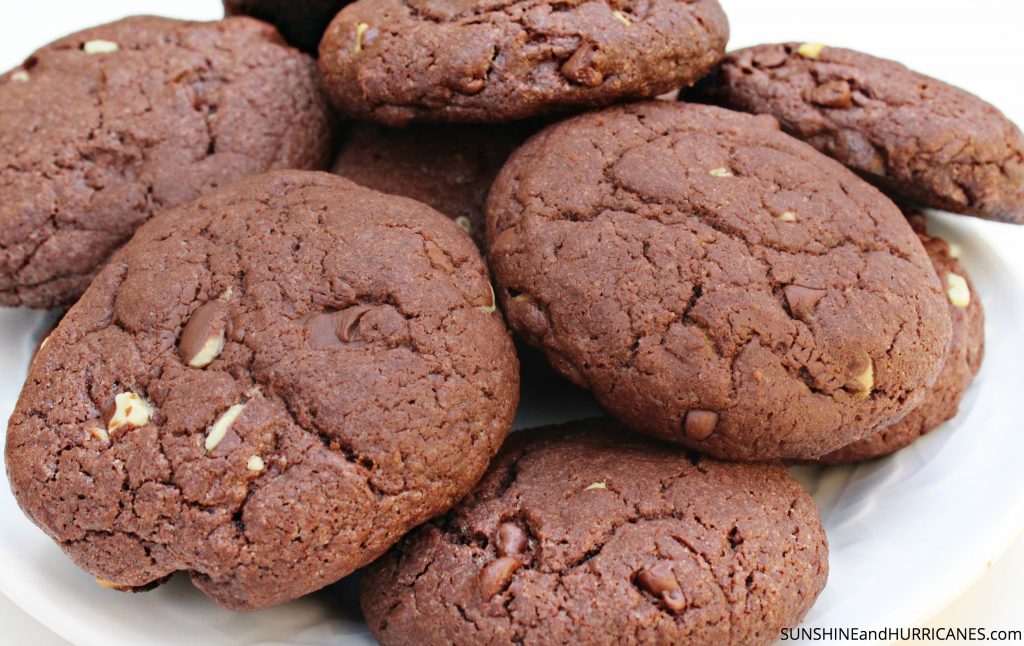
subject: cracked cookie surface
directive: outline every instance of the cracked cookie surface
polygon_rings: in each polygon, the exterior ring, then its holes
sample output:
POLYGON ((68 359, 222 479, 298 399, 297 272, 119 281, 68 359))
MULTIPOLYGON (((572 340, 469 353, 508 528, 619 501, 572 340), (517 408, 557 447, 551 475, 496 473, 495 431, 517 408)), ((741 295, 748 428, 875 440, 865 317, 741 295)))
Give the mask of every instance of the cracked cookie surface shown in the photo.
POLYGON ((88 285, 97 270, 140 224, 162 210, 190 201, 204 192, 243 177, 276 168, 323 168, 330 162, 330 110, 318 93, 315 64, 309 57, 286 46, 272 27, 247 17, 202 24, 154 17, 134 17, 69 35, 35 52, 20 67, 0 76, 0 144, 7 158, 0 172, 0 305, 49 308, 72 303, 88 285))
POLYGON ((723 463, 682 452, 677 447, 631 435, 612 421, 594 420, 513 433, 475 491, 446 516, 417 529, 365 572, 361 603, 370 628, 382 644, 771 644, 782 628, 798 624, 825 584, 828 569, 827 542, 813 500, 786 470, 777 466, 723 463))
POLYGON ((503 308, 513 329, 544 351, 555 368, 578 385, 591 389, 604 408, 632 428, 724 458, 754 460, 815 458, 864 437, 910 412, 937 376, 949 346, 950 322, 945 296, 923 247, 896 205, 853 173, 780 131, 772 118, 683 103, 645 102, 575 117, 540 132, 515 152, 494 182, 487 205, 489 259, 503 308))
POLYGON ((239 182, 151 220, 118 252, 51 335, 34 360, 7 433, 6 462, 14 494, 24 510, 81 568, 121 589, 142 587, 180 569, 219 604, 236 609, 259 609, 317 590, 376 558, 408 530, 452 506, 473 487, 508 432, 518 397, 518 364, 477 249, 457 225, 419 202, 379 193, 326 173, 278 171, 239 182))
POLYGON ((802 46, 797 42, 753 47, 728 54, 717 71, 702 82, 693 95, 737 109, 776 116, 785 130, 859 172, 892 193, 927 206, 1009 222, 1024 223, 1024 133, 992 105, 963 90, 915 72, 898 63, 846 49, 832 47, 802 46))
POLYGON ((984 353, 984 313, 982 303, 966 270, 953 254, 946 240, 928 235, 924 215, 913 214, 908 217, 919 236, 946 291, 952 325, 952 335, 949 353, 938 378, 928 391, 921 404, 901 420, 868 437, 822 457, 820 462, 839 463, 866 460, 890 454, 909 445, 922 436, 957 414, 960 402, 980 368, 984 353))
POLYGON ((331 20, 351 0, 223 0, 226 15, 248 15, 275 25, 287 42, 307 52, 315 55, 321 38, 331 20))
POLYGON ((466 121, 510 121, 554 111, 597 106, 634 98, 649 98, 693 84, 722 57, 728 35, 728 22, 716 0, 458 0, 358 0, 343 9, 329 27, 321 43, 319 64, 331 102, 345 115, 395 125, 415 120, 466 121))
POLYGON ((335 161, 332 172, 375 190, 416 199, 455 219, 478 243, 482 243, 485 229, 483 211, 487 194, 493 180, 512 151, 539 127, 534 123, 491 125, 422 125, 403 128, 390 128, 367 123, 355 123, 351 127, 335 161))

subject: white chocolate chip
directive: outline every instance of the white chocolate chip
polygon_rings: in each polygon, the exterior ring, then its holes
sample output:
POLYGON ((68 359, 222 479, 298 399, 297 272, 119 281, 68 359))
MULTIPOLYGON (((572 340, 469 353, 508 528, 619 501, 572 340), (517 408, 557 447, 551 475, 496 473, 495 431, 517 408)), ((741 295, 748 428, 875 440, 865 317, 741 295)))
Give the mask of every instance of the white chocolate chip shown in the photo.
POLYGON ((607 489, 607 484, 603 481, 599 481, 591 484, 584 489, 586 490, 607 489))
POLYGON ((126 591, 131 589, 131 586, 122 585, 102 578, 96 577, 95 582, 101 587, 106 589, 122 591, 126 591))
POLYGON ((733 175, 729 170, 723 167, 719 167, 709 171, 709 174, 715 177, 732 177, 733 175))
POLYGON ((951 304, 956 307, 965 308, 969 306, 971 297, 970 289, 966 280, 963 276, 951 272, 946 275, 946 293, 951 304))
POLYGON ((91 55, 98 54, 104 54, 116 52, 119 50, 118 44, 112 41, 98 39, 84 42, 83 51, 87 54, 91 55))
POLYGON ((460 216, 455 219, 456 224, 457 224, 468 234, 472 234, 472 224, 468 217, 464 216, 460 216))
POLYGON ((356 35, 354 49, 355 53, 361 52, 363 47, 363 41, 364 35, 369 28, 367 23, 359 22, 356 27, 356 35))
POLYGON ((110 443, 110 436, 107 430, 101 427, 94 427, 89 430, 91 436, 96 439, 102 442, 106 443, 110 443))
POLYGON ((223 439, 229 429, 245 408, 246 403, 231 405, 214 423, 209 430, 205 440, 205 450, 208 452, 212 451, 223 439))
POLYGON ((951 257, 956 258, 960 258, 962 251, 959 245, 951 243, 949 245, 949 253, 951 257))
POLYGON ((626 14, 619 10, 614 10, 611 12, 613 17, 627 27, 631 26, 632 23, 626 15, 626 14))
POLYGON ((496 301, 494 292, 492 286, 488 283, 491 298, 490 301, 490 305, 486 306, 480 306, 478 309, 488 314, 493 313, 496 309, 496 301))
POLYGON ((863 372, 855 377, 855 382, 859 385, 860 389, 858 395, 863 398, 867 398, 872 392, 874 384, 874 375, 873 360, 869 357, 867 365, 863 372))
POLYGON ((148 423, 152 413, 151 405, 134 392, 124 392, 115 396, 114 403, 114 409, 107 422, 107 431, 112 433, 124 428, 139 428, 148 423))
POLYGON ((797 221, 797 217, 795 212, 787 210, 781 213, 777 218, 780 221, 789 223, 797 221))
POLYGON ((49 334, 41 340, 39 347, 39 350, 41 350, 46 346, 49 341, 50 336, 49 334))
POLYGON ((823 43, 802 43, 796 51, 799 55, 809 59, 817 59, 825 46, 823 43))
POLYGON ((27 71, 23 70, 18 70, 13 72, 11 76, 11 80, 17 82, 26 82, 30 80, 30 75, 27 71))
POLYGON ((253 455, 248 458, 247 465, 247 470, 254 472, 259 472, 264 470, 265 466, 265 462, 259 455, 253 455))
POLYGON ((223 351, 225 343, 225 332, 222 327, 212 336, 208 338, 200 350, 193 357, 188 363, 189 367, 203 368, 210 364, 223 351))

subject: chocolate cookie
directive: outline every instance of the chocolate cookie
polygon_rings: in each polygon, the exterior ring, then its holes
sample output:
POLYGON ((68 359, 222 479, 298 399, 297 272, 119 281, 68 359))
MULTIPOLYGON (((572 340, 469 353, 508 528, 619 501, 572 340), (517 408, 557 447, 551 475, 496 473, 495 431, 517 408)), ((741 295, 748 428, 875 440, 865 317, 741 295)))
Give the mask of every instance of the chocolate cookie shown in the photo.
POLYGON ((398 129, 357 122, 353 126, 336 159, 333 172, 373 189, 419 200, 456 220, 478 243, 482 241, 485 228, 483 215, 484 203, 491 183, 511 152, 535 130, 536 126, 523 123, 496 125, 424 125, 398 129))
POLYGON ((315 55, 321 38, 331 20, 351 0, 223 0, 226 15, 247 15, 269 22, 277 27, 287 42, 307 52, 315 55))
POLYGON ((181 569, 216 602, 233 609, 260 609, 317 590, 376 558, 411 528, 450 508, 474 486, 509 430, 518 396, 518 364, 477 249, 453 222, 418 202, 376 192, 327 173, 279 171, 244 180, 151 220, 112 259, 50 337, 32 365, 7 433, 6 458, 12 489, 22 508, 78 565, 114 588, 138 588, 181 569))
POLYGON ((592 421, 513 434, 477 489, 445 518, 418 529, 365 572, 362 584, 362 604, 370 629, 382 644, 771 644, 783 628, 797 625, 824 586, 828 570, 827 541, 813 500, 786 470, 778 466, 720 463, 635 436, 623 440, 624 431, 612 422, 592 421))
POLYGON ((319 64, 327 91, 336 107, 348 116, 398 125, 415 120, 497 122, 518 119, 553 111, 603 105, 632 98, 649 98, 694 83, 721 58, 728 36, 728 23, 716 0, 668 0, 657 2, 618 0, 611 2, 531 0, 442 2, 435 0, 358 0, 340 11, 321 41, 319 64))
POLYGON ((1024 133, 993 106, 968 92, 912 71, 898 63, 849 50, 810 43, 789 43, 742 49, 727 56, 717 73, 705 80, 695 94, 733 108, 777 117, 785 130, 850 167, 895 194, 921 204, 1007 222, 1024 223, 1024 133))
POLYGON ((726 458, 752 460, 815 458, 862 438, 913 409, 938 374, 950 343, 950 323, 945 294, 918 239, 895 204, 845 168, 778 130, 775 121, 707 106, 651 101, 579 116, 546 129, 517 149, 496 179, 487 203, 489 259, 510 326, 547 354, 554 367, 580 386, 592 389, 603 406, 631 428, 726 458))
POLYGON ((49 308, 73 302, 87 286, 97 270, 140 224, 162 210, 190 201, 202 193, 245 176, 276 168, 323 168, 330 162, 330 112, 318 93, 314 61, 283 44, 273 27, 245 17, 209 23, 186 22, 154 17, 134 17, 67 36, 35 52, 22 66, 0 76, 0 145, 7 159, 0 173, 0 305, 49 308))
POLYGON ((911 221, 931 259, 940 281, 946 290, 952 324, 952 338, 949 353, 939 377, 926 394, 921 404, 901 420, 866 438, 822 457, 820 461, 826 463, 851 462, 870 459, 890 454, 912 443, 920 437, 956 415, 960 401, 980 368, 984 351, 984 314, 982 304, 966 271, 953 255, 947 242, 940 238, 927 235, 924 215, 911 215, 911 221))

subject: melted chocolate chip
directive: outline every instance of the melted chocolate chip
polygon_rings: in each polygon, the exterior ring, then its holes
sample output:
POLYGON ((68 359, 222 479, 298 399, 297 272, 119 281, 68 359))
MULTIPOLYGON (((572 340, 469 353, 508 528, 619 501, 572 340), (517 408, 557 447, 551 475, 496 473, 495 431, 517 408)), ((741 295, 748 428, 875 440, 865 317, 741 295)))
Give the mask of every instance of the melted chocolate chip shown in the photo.
POLYGON ((310 317, 305 324, 308 342, 312 348, 317 349, 339 346, 354 341, 360 319, 371 309, 365 306, 356 306, 337 312, 316 314, 310 317))

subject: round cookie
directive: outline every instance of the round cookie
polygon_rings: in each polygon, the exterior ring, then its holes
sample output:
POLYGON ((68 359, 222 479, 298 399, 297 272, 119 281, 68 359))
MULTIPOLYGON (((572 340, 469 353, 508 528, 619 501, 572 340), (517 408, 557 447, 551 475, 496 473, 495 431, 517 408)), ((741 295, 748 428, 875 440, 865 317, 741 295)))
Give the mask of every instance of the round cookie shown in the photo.
POLYGON ((223 0, 226 15, 247 15, 269 22, 277 27, 287 42, 315 56, 321 38, 329 23, 349 0, 223 0))
POLYGON ((901 420, 865 438, 824 456, 818 461, 831 464, 866 460, 890 454, 906 446, 957 414, 960 401, 980 368, 984 352, 984 314, 982 304, 966 271, 953 255, 947 242, 940 238, 927 235, 925 217, 918 214, 909 217, 931 259, 940 281, 946 290, 952 324, 952 338, 949 353, 939 377, 926 394, 921 404, 901 420))
POLYGON ((335 106, 346 116, 398 126, 413 120, 497 122, 519 119, 554 111, 598 106, 633 98, 650 98, 694 83, 721 58, 728 36, 728 22, 716 0, 668 0, 653 3, 621 0, 612 3, 538 0, 440 2, 436 0, 357 0, 343 9, 331 23, 321 43, 319 65, 324 77, 324 86, 335 106))
POLYGON ((382 644, 771 644, 783 628, 796 626, 825 585, 828 567, 828 545, 814 502, 793 477, 780 466, 715 462, 636 435, 623 439, 625 431, 612 422, 595 420, 513 434, 476 490, 446 517, 417 529, 363 574, 361 603, 370 629, 382 644))
POLYGON ((352 127, 334 163, 333 172, 375 190, 413 198, 430 206, 456 220, 478 243, 482 242, 485 228, 483 212, 487 193, 494 178, 512 151, 537 129, 535 125, 523 123, 500 125, 426 125, 403 128, 389 128, 366 123, 355 123, 352 127))
POLYGON ((119 590, 137 588, 183 570, 203 592, 230 609, 257 609, 293 599, 335 581, 376 558, 413 527, 450 508, 473 487, 509 431, 518 396, 518 364, 477 249, 454 223, 421 203, 372 191, 328 173, 278 171, 237 182, 150 221, 119 251, 61 323, 34 360, 7 433, 6 460, 13 491, 24 511, 82 568, 119 590))
POLYGON ((330 111, 318 93, 315 63, 308 57, 284 45, 274 28, 247 17, 202 24, 155 17, 133 17, 67 36, 33 53, 21 67, 0 76, 0 145, 8 159, 0 173, 0 305, 49 308, 72 303, 85 289, 97 270, 140 224, 162 210, 190 201, 204 192, 243 177, 275 168, 323 168, 330 162, 330 111))
POLYGON ((1006 222, 1024 223, 1024 134, 996 108, 968 92, 913 71, 900 64, 853 51, 810 43, 787 43, 746 48, 726 56, 717 72, 701 83, 695 95, 735 109, 774 115, 788 132, 842 162, 896 195, 925 205, 1006 222))
POLYGON ((601 405, 631 428, 731 460, 813 459, 862 438, 911 411, 938 374, 950 343, 950 320, 945 295, 918 238, 894 204, 847 169, 779 131, 774 120, 707 106, 651 101, 579 116, 544 130, 517 149, 494 182, 487 204, 489 259, 505 314, 512 328, 544 351, 556 369, 580 386, 591 389, 601 405))

